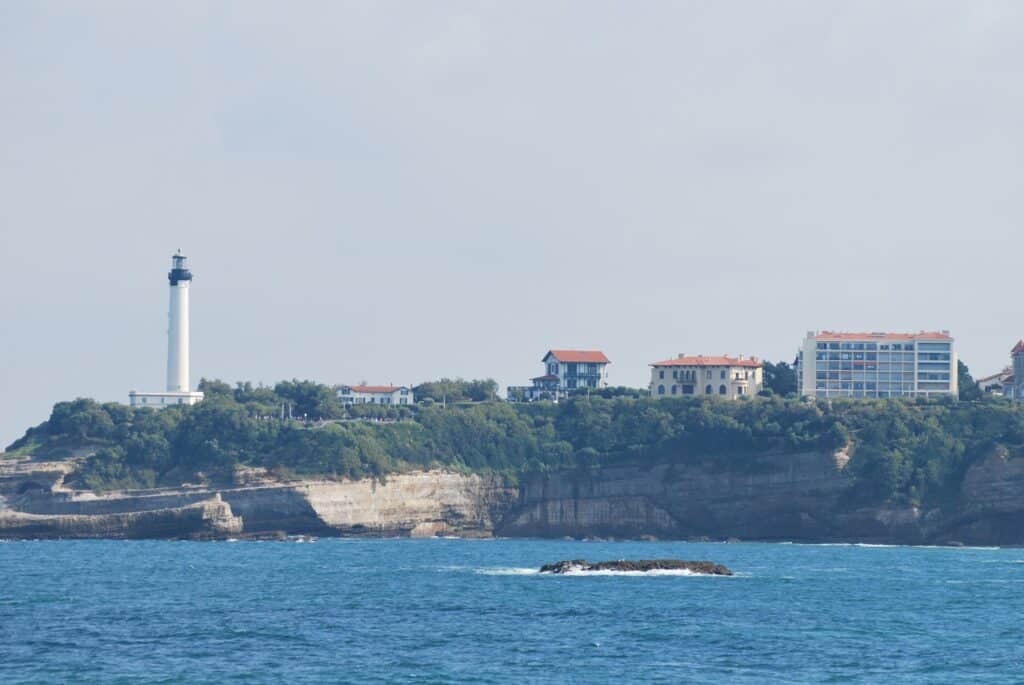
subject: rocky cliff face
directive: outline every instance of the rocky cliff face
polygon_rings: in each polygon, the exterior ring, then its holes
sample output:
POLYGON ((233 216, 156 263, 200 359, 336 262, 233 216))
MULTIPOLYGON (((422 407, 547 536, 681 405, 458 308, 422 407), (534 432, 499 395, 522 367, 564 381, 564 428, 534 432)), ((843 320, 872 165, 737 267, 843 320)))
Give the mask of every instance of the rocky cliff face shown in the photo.
POLYGON ((471 537, 491 535, 517 498, 517 490, 499 478, 437 471, 389 476, 386 480, 336 481, 312 480, 286 483, 250 476, 245 484, 223 488, 189 487, 111 492, 103 495, 65 488, 63 478, 75 468, 73 462, 0 462, 0 537, 219 537, 243 534, 284 533, 334 535, 418 536, 455 535, 471 537))
POLYGON ((721 538, 764 539, 831 539, 838 535, 832 515, 849 483, 842 457, 820 453, 765 456, 740 470, 713 463, 690 466, 660 464, 645 468, 634 466, 601 469, 595 472, 565 472, 529 479, 522 485, 518 507, 500 531, 508 535, 587 535, 633 537, 645 534, 678 538, 706 536, 721 538))
POLYGON ((909 543, 1024 544, 1024 461, 997 454, 971 468, 964 479, 959 506, 949 511, 924 511, 911 507, 851 508, 845 496, 851 483, 844 454, 811 453, 767 455, 731 465, 723 460, 692 465, 625 466, 528 476, 517 485, 496 477, 438 471, 393 475, 384 480, 277 482, 264 474, 248 475, 229 488, 190 487, 116 492, 100 495, 66 488, 63 477, 75 468, 73 462, 0 461, 0 537, 219 537, 277 532, 328 535, 420 536, 571 536, 692 538, 909 543))

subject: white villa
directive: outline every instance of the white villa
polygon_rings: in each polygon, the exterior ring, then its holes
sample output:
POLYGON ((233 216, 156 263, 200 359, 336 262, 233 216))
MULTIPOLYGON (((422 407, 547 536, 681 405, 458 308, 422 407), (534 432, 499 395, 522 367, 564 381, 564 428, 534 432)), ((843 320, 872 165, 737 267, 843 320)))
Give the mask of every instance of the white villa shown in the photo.
POLYGON ((675 358, 651 364, 650 395, 655 398, 679 396, 715 396, 727 399, 736 399, 740 397, 755 395, 763 389, 763 364, 755 358, 720 356, 689 356, 681 354, 675 358))
POLYGON ((414 396, 412 388, 405 386, 373 386, 361 385, 349 386, 343 385, 338 388, 338 396, 342 403, 347 405, 364 404, 395 405, 414 405, 414 396))

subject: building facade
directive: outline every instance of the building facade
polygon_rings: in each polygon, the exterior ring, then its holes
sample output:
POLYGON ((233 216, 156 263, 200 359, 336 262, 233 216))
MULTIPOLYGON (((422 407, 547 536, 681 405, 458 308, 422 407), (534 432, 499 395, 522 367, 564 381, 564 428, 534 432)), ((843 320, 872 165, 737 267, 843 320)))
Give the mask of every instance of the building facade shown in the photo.
POLYGON ((853 397, 866 398, 958 396, 957 357, 953 339, 947 331, 912 333, 857 333, 825 332, 808 332, 797 360, 798 391, 804 397, 853 397))
POLYGON ((343 385, 338 388, 338 397, 343 404, 350 405, 367 404, 390 405, 414 405, 414 394, 412 388, 405 386, 368 386, 364 385, 348 386, 343 385))
POLYGON ((1015 388, 1015 375, 1012 366, 1008 366, 998 373, 977 379, 979 390, 983 393, 991 395, 1000 396, 1013 397, 1015 388))
POLYGON ((1024 400, 1024 340, 1020 340, 1011 351, 1012 371, 1007 378, 1004 388, 1004 395, 1019 400, 1024 400))
POLYGON ((676 358, 653 363, 649 388, 651 396, 658 399, 682 396, 711 396, 734 400, 746 396, 756 395, 763 388, 763 364, 755 358, 720 356, 688 356, 680 353, 676 358))
POLYGON ((544 366, 544 373, 540 376, 533 378, 530 386, 508 386, 506 395, 510 401, 532 401, 544 399, 556 401, 562 397, 581 390, 602 388, 607 387, 608 367, 610 361, 603 352, 594 350, 549 350, 542 359, 544 366))

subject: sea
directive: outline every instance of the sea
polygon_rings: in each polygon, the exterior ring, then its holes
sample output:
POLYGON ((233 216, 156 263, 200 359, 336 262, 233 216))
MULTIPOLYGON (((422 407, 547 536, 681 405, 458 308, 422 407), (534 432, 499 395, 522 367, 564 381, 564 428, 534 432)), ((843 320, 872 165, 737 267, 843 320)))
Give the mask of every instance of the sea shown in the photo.
POLYGON ((0 541, 0 683, 624 683, 1024 683, 1024 549, 795 544, 423 539, 294 539, 283 541, 0 541), (543 563, 580 558, 591 560, 675 558, 721 562, 735 571, 733 578, 664 572, 654 575, 613 573, 555 576, 537 573, 543 563))

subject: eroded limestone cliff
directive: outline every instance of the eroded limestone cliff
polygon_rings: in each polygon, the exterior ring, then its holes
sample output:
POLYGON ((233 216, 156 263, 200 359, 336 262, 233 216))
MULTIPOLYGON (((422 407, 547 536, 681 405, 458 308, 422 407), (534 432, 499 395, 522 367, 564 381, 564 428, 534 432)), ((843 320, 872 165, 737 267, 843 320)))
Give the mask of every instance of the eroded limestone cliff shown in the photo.
POLYGON ((278 481, 263 473, 247 473, 228 487, 185 487, 97 494, 68 488, 63 481, 75 462, 0 461, 0 537, 218 537, 275 533, 392 536, 570 536, 691 538, 909 543, 1024 544, 1024 460, 997 454, 971 468, 964 477, 959 503, 944 510, 889 506, 855 507, 848 496, 852 481, 844 453, 767 454, 755 460, 622 466, 525 476, 516 484, 499 477, 436 471, 390 475, 384 480, 333 481, 327 480, 278 481))

